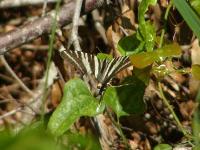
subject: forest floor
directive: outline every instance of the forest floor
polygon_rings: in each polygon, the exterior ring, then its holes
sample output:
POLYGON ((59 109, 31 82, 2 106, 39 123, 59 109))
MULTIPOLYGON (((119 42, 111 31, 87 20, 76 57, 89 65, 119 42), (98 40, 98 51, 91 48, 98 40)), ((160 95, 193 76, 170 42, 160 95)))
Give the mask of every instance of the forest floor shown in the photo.
MULTIPOLYGON (((177 148, 190 149, 192 146, 190 136, 192 133, 192 124, 195 108, 197 108, 196 97, 200 82, 192 77, 192 75, 186 71, 191 70, 191 64, 199 64, 200 49, 198 41, 194 36, 193 33, 176 9, 172 7, 169 11, 167 20, 163 21, 163 17, 168 7, 168 2, 164 0, 153 6, 150 7, 145 17, 152 22, 155 26, 157 37, 160 37, 163 28, 165 27, 165 32, 164 36, 166 43, 178 43, 181 48, 181 56, 174 58, 165 59, 162 64, 158 65, 161 69, 150 73, 149 83, 145 90, 144 98, 145 104, 145 111, 138 114, 137 113, 120 117, 121 128, 132 149, 150 150, 160 143, 165 143, 177 148), (165 102, 167 100, 176 115, 178 122, 165 102), (166 76, 165 70, 171 71, 166 76)), ((10 129, 26 124, 25 118, 33 117, 36 121, 39 117, 29 113, 28 111, 24 110, 34 97, 42 100, 42 95, 39 91, 43 91, 39 87, 45 74, 49 45, 49 35, 45 34, 34 40, 11 50, 0 57, 0 124, 1 130, 9 128, 10 129)), ((98 52, 114 55, 114 57, 119 56, 117 45, 118 41, 125 36, 135 33, 138 26, 138 20, 137 16, 138 4, 135 0, 127 0, 126 3, 102 7, 80 18, 79 33, 81 47, 85 52, 97 54, 98 52)), ((29 5, 27 6, 8 8, 0 8, 0 30, 1 34, 17 29, 42 14, 43 6, 39 5, 33 6, 29 5)), ((48 90, 48 94, 45 105, 46 106, 45 113, 50 114, 57 107, 60 102, 63 92, 63 80, 51 73, 50 76, 54 76, 48 90)), ((84 134, 93 130, 89 124, 87 118, 82 117, 79 122, 77 121, 75 126, 79 132, 84 134)), ((66 81, 74 77, 76 73, 76 69, 67 62, 65 62, 66 81)), ((122 81, 124 77, 132 74, 132 67, 127 70, 119 73, 116 78, 117 82, 122 81)), ((54 3, 47 5, 46 12, 50 11, 55 7, 54 3)), ((71 26, 67 25, 65 31, 66 36, 69 36, 71 26)))

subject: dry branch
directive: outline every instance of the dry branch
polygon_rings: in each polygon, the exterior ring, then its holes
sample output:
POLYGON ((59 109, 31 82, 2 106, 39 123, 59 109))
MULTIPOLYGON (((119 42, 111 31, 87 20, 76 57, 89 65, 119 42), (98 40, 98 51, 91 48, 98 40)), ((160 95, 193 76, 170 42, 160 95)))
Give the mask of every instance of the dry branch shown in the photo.
MULTIPOLYGON (((35 5, 44 3, 44 0, 2 0, 0 3, 0 8, 5 8, 14 7, 18 7, 28 5, 35 5)), ((47 0, 48 3, 56 2, 56 0, 47 0)))
POLYGON ((22 81, 15 73, 9 65, 3 55, 1 57, 0 55, 0 59, 6 68, 7 70, 15 80, 19 83, 23 90, 24 89, 28 94, 29 92, 29 95, 33 96, 34 94, 33 93, 22 81))
MULTIPOLYGON (((0 55, 5 53, 6 52, 21 45, 39 37, 40 36, 45 33, 49 33, 51 29, 51 27, 53 20, 53 16, 55 15, 55 11, 51 12, 45 16, 37 19, 26 24, 16 29, 6 33, 2 35, 0 35, 0 55)), ((57 21, 59 26, 61 27, 70 23, 71 23, 75 8, 75 0, 71 2, 66 4, 62 6, 62 7, 58 13, 57 21)), ((104 0, 86 0, 84 4, 83 5, 83 9, 82 14, 89 12, 96 8, 103 6, 104 2, 104 0)))
POLYGON ((81 11, 81 7, 83 2, 83 0, 76 0, 76 5, 74 14, 73 19, 73 23, 71 24, 73 24, 72 28, 71 37, 70 41, 68 45, 68 49, 70 47, 71 43, 73 43, 75 50, 80 51, 82 51, 80 45, 78 37, 78 28, 80 15, 81 11))

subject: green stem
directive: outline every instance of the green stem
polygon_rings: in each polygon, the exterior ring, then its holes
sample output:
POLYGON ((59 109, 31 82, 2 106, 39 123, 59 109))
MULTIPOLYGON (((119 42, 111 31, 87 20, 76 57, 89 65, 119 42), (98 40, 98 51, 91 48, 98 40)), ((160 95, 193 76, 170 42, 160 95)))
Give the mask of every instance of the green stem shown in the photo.
MULTIPOLYGON (((167 8, 165 12, 164 19, 165 22, 164 27, 166 26, 166 22, 169 14, 169 11, 172 6, 172 1, 170 1, 170 3, 167 8)), ((165 29, 162 29, 161 34, 160 43, 159 44, 159 48, 161 48, 163 44, 164 36, 165 33, 165 29)))
POLYGON ((185 136, 191 139, 191 137, 184 128, 179 120, 172 107, 166 98, 164 94, 162 89, 161 84, 159 81, 158 84, 160 95, 163 100, 164 103, 167 107, 173 116, 178 126, 182 132, 185 136))
POLYGON ((170 10, 173 4, 171 0, 166 10, 164 17, 165 20, 167 20, 169 13, 170 10))
POLYGON ((119 121, 119 119, 117 122, 113 119, 112 114, 109 113, 109 111, 107 111, 109 117, 112 121, 112 122, 114 125, 119 131, 120 136, 121 136, 123 141, 125 144, 128 149, 129 147, 129 145, 127 140, 120 126, 119 121))
POLYGON ((54 16, 52 25, 51 29, 50 44, 49 42, 48 54, 47 65, 45 75, 46 76, 45 79, 44 88, 42 102, 42 113, 41 117, 42 121, 44 121, 45 109, 45 102, 48 95, 48 82, 49 74, 49 70, 51 63, 52 55, 53 51, 53 47, 55 36, 57 26, 57 22, 56 20, 58 12, 60 8, 60 6, 61 0, 58 0, 56 4, 55 14, 54 16))
POLYGON ((165 33, 165 29, 162 29, 161 34, 160 43, 159 44, 159 48, 161 48, 163 44, 164 36, 165 33))

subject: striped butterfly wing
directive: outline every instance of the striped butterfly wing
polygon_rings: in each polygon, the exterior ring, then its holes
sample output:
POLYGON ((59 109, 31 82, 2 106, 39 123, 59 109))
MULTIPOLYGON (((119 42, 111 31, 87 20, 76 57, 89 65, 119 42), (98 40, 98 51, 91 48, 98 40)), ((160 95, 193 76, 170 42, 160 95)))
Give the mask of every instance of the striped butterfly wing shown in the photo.
POLYGON ((95 57, 91 54, 86 53, 79 51, 66 50, 63 46, 60 50, 61 57, 68 60, 78 68, 83 74, 87 74, 89 75, 93 74, 95 77, 96 78, 97 78, 99 70, 99 67, 101 63, 99 59, 96 58, 98 57, 95 57))
POLYGON ((115 58, 110 61, 108 60, 106 60, 107 62, 105 66, 106 67, 101 67, 100 69, 101 71, 99 73, 97 78, 100 83, 105 84, 111 80, 117 73, 130 66, 130 62, 128 57, 127 56, 123 56, 121 57, 115 58))
POLYGON ((113 60, 103 59, 105 60, 100 60, 94 55, 87 53, 86 53, 79 51, 74 51, 70 50, 66 51, 64 47, 60 49, 60 51, 61 57, 68 60, 76 66, 83 74, 94 75, 98 82, 104 85, 110 81, 114 76, 115 74, 124 69, 130 66, 130 62, 128 57, 126 56, 124 56, 112 59, 113 60))

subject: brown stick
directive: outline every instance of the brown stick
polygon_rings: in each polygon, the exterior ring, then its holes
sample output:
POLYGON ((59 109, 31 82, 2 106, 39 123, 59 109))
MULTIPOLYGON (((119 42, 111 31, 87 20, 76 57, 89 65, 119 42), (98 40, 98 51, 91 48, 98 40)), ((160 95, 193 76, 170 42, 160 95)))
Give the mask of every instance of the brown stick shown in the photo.
MULTIPOLYGON (((6 8, 15 7, 19 7, 27 5, 34 5, 43 4, 44 2, 44 0, 2 0, 2 1, 0 0, 0 8, 6 8)), ((55 4, 56 0, 47 0, 48 3, 52 3, 54 2, 55 4)))
MULTIPOLYGON (((49 33, 51 29, 51 27, 53 20, 53 16, 55 15, 55 11, 51 12, 45 16, 37 19, 22 26, 16 29, 6 33, 2 35, 0 35, 0 55, 1 55, 8 51, 21 45, 37 38, 43 34, 45 33, 49 33)), ((70 23, 72 20, 75 8, 75 1, 71 1, 71 2, 64 5, 62 7, 58 13, 57 21, 59 26, 61 27, 70 23)), ((104 0, 86 0, 84 4, 83 5, 83 9, 82 14, 87 13, 95 9, 96 8, 103 6, 104 2, 104 0)))

